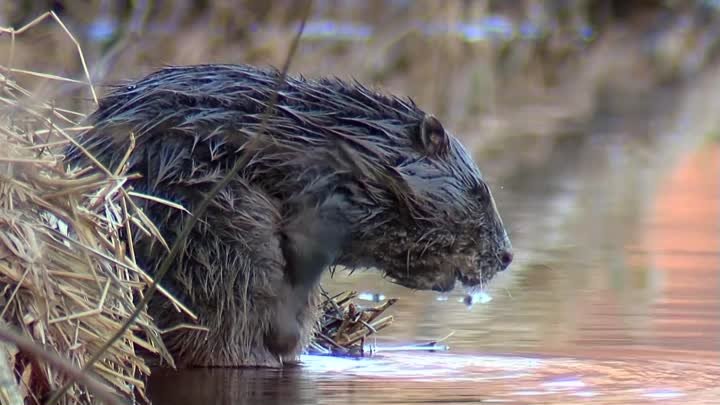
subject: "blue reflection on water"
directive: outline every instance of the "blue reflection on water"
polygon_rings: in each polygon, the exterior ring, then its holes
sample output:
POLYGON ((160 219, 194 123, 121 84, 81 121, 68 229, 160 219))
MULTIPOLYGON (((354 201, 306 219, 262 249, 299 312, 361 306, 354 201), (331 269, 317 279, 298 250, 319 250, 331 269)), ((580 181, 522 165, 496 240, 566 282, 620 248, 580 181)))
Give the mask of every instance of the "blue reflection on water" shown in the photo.
POLYGON ((117 24, 115 21, 105 18, 99 18, 91 23, 88 28, 88 35, 92 41, 103 41, 109 39, 115 32, 117 28, 117 24))
MULTIPOLYGON (((479 42, 486 41, 504 43, 517 39, 536 40, 547 34, 553 27, 539 25, 530 20, 514 21, 510 18, 502 15, 489 15, 484 17, 465 22, 461 21, 449 22, 438 22, 416 21, 410 23, 409 27, 421 34, 430 37, 446 35, 456 36, 467 42, 479 42)), ((329 19, 315 19, 307 22, 303 34, 303 38, 319 40, 368 41, 376 30, 372 25, 354 22, 336 21, 329 19)), ((582 41, 589 41, 593 36, 594 32, 592 27, 586 25, 577 28, 577 37, 582 41)), ((258 27, 251 27, 251 31, 258 32, 258 27)), ((292 28, 297 30, 297 24, 292 28)))
POLYGON ((375 302, 380 302, 385 300, 386 298, 384 294, 378 293, 367 292, 363 292, 363 293, 358 294, 357 298, 361 300, 375 302))
POLYGON ((599 395, 601 395, 597 393, 592 391, 578 391, 580 392, 576 392, 569 394, 571 395, 579 397, 594 397, 599 395))
POLYGON ((365 25, 334 21, 330 20, 316 20, 307 22, 303 33, 303 37, 308 38, 328 38, 350 40, 365 40, 369 38, 372 33, 371 27, 365 25))
POLYGON ((669 389, 658 389, 656 390, 650 390, 642 395, 649 398, 660 399, 665 399, 676 398, 684 396, 685 394, 677 390, 669 389))
POLYGON ((469 355, 434 353, 391 352, 369 358, 356 358, 308 355, 302 356, 303 368, 312 373, 325 374, 332 378, 348 378, 349 376, 379 378, 397 377, 419 380, 484 381, 520 377, 543 365, 542 360, 517 357, 474 356, 469 355))
POLYGON ((542 32, 541 28, 535 24, 529 21, 523 21, 519 26, 519 32, 522 38, 528 39, 532 39, 537 38, 541 36, 542 32))
POLYGON ((576 377, 571 377, 567 378, 560 378, 541 384, 546 388, 554 390, 564 390, 576 388, 580 388, 585 387, 586 384, 583 381, 576 377))

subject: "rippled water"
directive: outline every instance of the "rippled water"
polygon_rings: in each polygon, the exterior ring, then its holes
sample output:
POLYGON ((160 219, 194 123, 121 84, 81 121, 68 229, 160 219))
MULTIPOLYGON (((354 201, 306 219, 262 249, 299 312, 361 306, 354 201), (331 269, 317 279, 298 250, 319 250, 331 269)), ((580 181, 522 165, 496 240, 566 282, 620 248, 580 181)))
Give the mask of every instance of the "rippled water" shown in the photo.
POLYGON ((253 403, 324 404, 398 404, 437 403, 574 404, 716 404, 720 394, 717 376, 712 374, 713 370, 702 364, 652 360, 610 361, 564 358, 523 357, 450 354, 435 354, 431 355, 396 353, 372 359, 354 360, 319 357, 307 357, 303 370, 233 370, 199 369, 179 373, 167 372, 155 376, 155 383, 165 388, 155 396, 157 403, 190 404, 249 404, 253 403))
POLYGON ((414 292, 386 283, 372 272, 328 279, 325 287, 335 292, 353 288, 400 299, 392 311, 396 321, 377 338, 378 351, 373 357, 357 360, 308 355, 300 368, 281 370, 194 370, 179 372, 162 371, 154 376, 150 388, 156 404, 246 403, 279 404, 409 404, 432 403, 578 404, 720 404, 720 145, 687 139, 699 124, 692 98, 623 113, 609 111, 588 126, 586 134, 565 138, 553 152, 500 179, 488 175, 516 250, 516 263, 491 285, 491 301, 466 308, 460 290, 446 297, 430 292, 414 292), (386 348, 448 336, 449 352, 382 351, 386 348))

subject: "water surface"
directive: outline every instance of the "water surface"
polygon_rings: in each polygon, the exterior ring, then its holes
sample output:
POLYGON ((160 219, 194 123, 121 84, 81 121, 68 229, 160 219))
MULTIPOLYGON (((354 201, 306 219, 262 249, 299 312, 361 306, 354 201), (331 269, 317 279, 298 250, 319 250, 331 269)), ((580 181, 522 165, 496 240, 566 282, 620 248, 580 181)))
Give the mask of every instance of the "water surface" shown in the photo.
POLYGON ((333 292, 354 289, 400 298, 392 311, 396 321, 376 339, 378 351, 373 357, 357 360, 306 355, 302 367, 284 370, 197 370, 156 373, 149 388, 156 404, 246 403, 271 404, 415 404, 444 403, 571 404, 720 404, 720 144, 699 142, 688 134, 698 131, 698 111, 692 97, 675 94, 666 102, 644 98, 632 109, 627 103, 598 115, 579 136, 565 137, 554 150, 500 178, 486 170, 516 251, 516 263, 491 285, 491 301, 468 308, 462 302, 462 290, 444 297, 432 292, 415 292, 386 283, 374 272, 337 276, 324 285, 333 292), (445 337, 450 352, 385 351, 381 349, 445 337))

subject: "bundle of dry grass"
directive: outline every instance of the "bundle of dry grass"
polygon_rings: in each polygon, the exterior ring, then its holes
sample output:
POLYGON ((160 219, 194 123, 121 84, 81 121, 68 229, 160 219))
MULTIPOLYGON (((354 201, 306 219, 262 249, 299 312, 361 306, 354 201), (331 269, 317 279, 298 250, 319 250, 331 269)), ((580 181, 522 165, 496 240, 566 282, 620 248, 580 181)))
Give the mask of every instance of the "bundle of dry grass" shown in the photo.
POLYGON ((320 329, 316 332, 315 339, 310 348, 310 353, 335 354, 357 356, 363 356, 366 351, 366 339, 391 324, 393 320, 392 316, 380 317, 387 309, 395 303, 397 299, 390 299, 375 307, 364 307, 352 302, 359 294, 354 291, 348 291, 332 296, 323 292, 325 298, 322 305, 322 311, 323 315, 320 322, 320 329))
MULTIPOLYGON (((145 288, 150 279, 135 265, 132 250, 121 238, 120 230, 129 231, 130 222, 151 232, 153 226, 134 206, 129 194, 122 186, 126 177, 121 173, 109 176, 65 172, 60 157, 52 153, 53 146, 40 141, 44 135, 56 130, 59 135, 65 130, 48 121, 49 106, 22 104, 23 89, 0 74, 3 85, 0 101, 0 142, 4 147, 0 155, 0 316, 5 323, 13 326, 32 339, 81 367, 123 323, 134 308, 134 297, 145 288)), ((129 332, 108 351, 103 361, 94 364, 94 371, 120 392, 132 397, 134 388, 141 394, 149 369, 135 351, 139 347, 158 354, 162 347, 158 331, 147 315, 143 315, 129 332)), ((7 346, 1 360, 7 362, 6 369, 16 372, 17 394, 35 403, 46 393, 64 384, 63 374, 46 366, 37 364, 31 356, 7 346)), ((92 397, 78 385, 68 392, 65 400, 70 403, 90 402, 92 397)), ((56 117, 66 115, 59 111, 52 111, 56 117)))
MULTIPOLYGON (((52 107, 54 103, 38 99, 10 77, 19 70, 0 65, 0 186, 0 327, 14 329, 22 336, 80 368, 86 363, 127 320, 134 309, 136 299, 152 280, 134 262, 131 226, 161 239, 153 225, 131 199, 140 197, 122 187, 128 177, 125 173, 88 174, 88 170, 69 172, 62 166, 62 157, 53 152, 72 139, 71 133, 79 130, 83 114, 52 107)), ((164 351, 159 331, 144 311, 123 338, 116 341, 91 368, 98 378, 126 397, 145 402, 144 385, 150 370, 138 353, 140 349, 159 355, 172 364, 172 358, 164 351)), ((0 396, 3 404, 40 403, 44 396, 65 384, 68 373, 38 360, 37 354, 17 349, 23 345, 3 344, 0 348, 0 396)), ((62 397, 61 403, 95 403, 95 396, 84 385, 76 384, 62 397)), ((52 79, 57 78, 30 72, 19 72, 52 79)))

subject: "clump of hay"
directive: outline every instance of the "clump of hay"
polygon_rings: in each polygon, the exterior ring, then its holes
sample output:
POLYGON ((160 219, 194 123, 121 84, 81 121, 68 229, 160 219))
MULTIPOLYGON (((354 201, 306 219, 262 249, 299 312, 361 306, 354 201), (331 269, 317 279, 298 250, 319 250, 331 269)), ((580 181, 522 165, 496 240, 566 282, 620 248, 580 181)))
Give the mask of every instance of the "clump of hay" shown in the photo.
MULTIPOLYGON (((114 176, 92 175, 65 172, 60 157, 52 152, 52 145, 42 144, 40 136, 53 130, 60 132, 62 128, 49 128, 43 106, 25 106, 16 98, 23 90, 0 74, 4 85, 0 99, 0 143, 4 146, 0 154, 0 314, 3 322, 19 328, 23 333, 81 367, 127 319, 134 308, 134 297, 144 289, 151 279, 135 265, 131 246, 123 242, 120 231, 128 231, 131 223, 152 230, 152 224, 137 210, 123 184, 127 177, 120 173, 114 176)), ((108 351, 104 359, 94 365, 94 370, 120 392, 130 396, 137 387, 142 394, 149 369, 136 353, 137 347, 159 354, 162 346, 157 329, 147 315, 143 314, 132 329, 108 351)), ((16 374, 19 393, 34 402, 64 383, 63 374, 37 363, 27 355, 7 347, 1 358, 16 374)), ((79 385, 68 392, 67 400, 82 402, 90 397, 79 385)))
MULTIPOLYGON (((123 188, 128 176, 125 172, 92 174, 87 170, 66 171, 57 147, 72 141, 72 133, 84 129, 78 126, 84 114, 54 108, 50 102, 39 100, 10 76, 19 71, 0 64, 0 159, 0 327, 14 329, 23 336, 81 368, 128 319, 135 307, 135 301, 152 281, 135 263, 132 242, 131 226, 162 240, 156 229, 131 199, 141 197, 123 188)), ((125 397, 145 402, 145 380, 151 371, 139 354, 140 350, 160 356, 172 365, 172 359, 164 349, 159 330, 144 311, 122 338, 116 341, 92 367, 93 374, 125 397)), ((0 350, 0 398, 7 404, 38 403, 67 382, 67 374, 40 361, 33 354, 19 350, 17 345, 2 343, 0 350)), ((60 403, 95 403, 93 394, 84 385, 76 384, 61 398, 60 403)))

